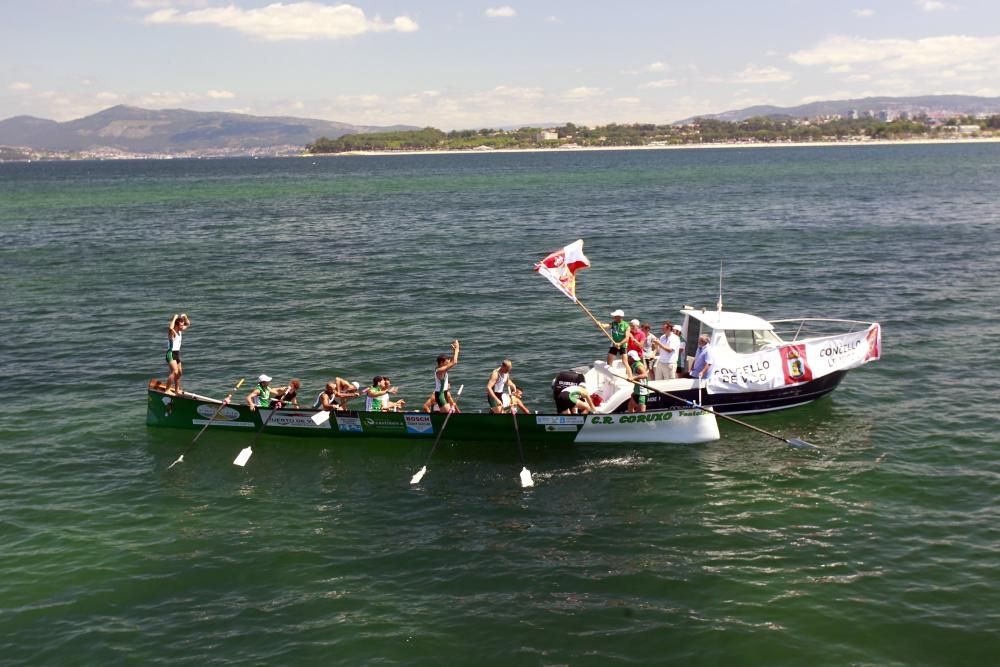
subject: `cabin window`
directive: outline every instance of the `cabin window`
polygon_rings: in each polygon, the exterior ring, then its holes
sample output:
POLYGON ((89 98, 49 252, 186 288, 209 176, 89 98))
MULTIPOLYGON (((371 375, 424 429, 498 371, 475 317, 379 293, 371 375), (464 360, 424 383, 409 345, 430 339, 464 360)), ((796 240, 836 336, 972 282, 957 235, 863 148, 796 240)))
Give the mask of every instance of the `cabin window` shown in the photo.
POLYGON ((684 353, 686 357, 693 357, 697 354, 698 340, 701 333, 701 322, 695 318, 689 317, 687 318, 684 342, 684 353))
POLYGON ((780 340, 771 330, 725 330, 724 332, 729 345, 734 352, 742 354, 750 354, 761 350, 768 346, 777 346, 781 344, 780 340))

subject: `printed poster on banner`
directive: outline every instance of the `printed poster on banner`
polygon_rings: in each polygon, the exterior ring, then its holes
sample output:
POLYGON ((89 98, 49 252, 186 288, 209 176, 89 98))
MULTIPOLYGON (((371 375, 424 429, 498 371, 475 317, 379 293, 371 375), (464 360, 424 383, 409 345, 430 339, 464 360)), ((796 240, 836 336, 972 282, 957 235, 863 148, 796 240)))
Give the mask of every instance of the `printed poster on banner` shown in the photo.
POLYGON ((792 384, 810 381, 814 378, 806 357, 806 345, 798 344, 783 345, 779 348, 779 352, 782 362, 781 366, 785 384, 792 384))

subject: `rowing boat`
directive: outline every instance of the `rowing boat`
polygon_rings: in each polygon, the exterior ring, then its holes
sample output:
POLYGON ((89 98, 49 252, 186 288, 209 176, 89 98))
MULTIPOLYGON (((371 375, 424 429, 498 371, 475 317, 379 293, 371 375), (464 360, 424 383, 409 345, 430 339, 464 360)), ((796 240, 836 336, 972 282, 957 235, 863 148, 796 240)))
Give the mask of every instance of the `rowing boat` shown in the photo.
MULTIPOLYGON (((151 379, 148 388, 147 425, 181 428, 203 428, 253 432, 262 428, 264 434, 313 437, 344 442, 369 439, 416 440, 425 439, 430 442, 442 429, 446 413, 341 411, 330 413, 328 418, 315 410, 286 407, 273 411, 264 408, 253 410, 242 404, 223 405, 218 399, 191 393, 167 394, 161 382, 151 379)), ((568 446, 587 443, 639 443, 690 444, 719 440, 719 431, 714 415, 695 409, 652 410, 645 413, 570 415, 549 413, 517 414, 516 419, 522 441, 533 446, 568 446)), ((452 413, 447 430, 448 436, 456 441, 474 443, 483 442, 510 443, 517 436, 511 414, 475 413, 452 413)))

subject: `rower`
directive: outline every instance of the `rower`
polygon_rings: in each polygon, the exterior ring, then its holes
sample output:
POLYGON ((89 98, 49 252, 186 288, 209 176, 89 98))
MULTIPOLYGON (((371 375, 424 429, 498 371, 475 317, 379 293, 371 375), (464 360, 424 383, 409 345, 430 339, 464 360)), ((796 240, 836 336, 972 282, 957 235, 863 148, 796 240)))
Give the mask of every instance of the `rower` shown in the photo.
POLYGON ((504 359, 498 368, 493 370, 486 386, 488 403, 492 413, 499 414, 504 413, 511 403, 511 392, 516 391, 517 387, 510 378, 510 372, 512 368, 512 360, 504 359))
POLYGON ((434 400, 439 411, 452 412, 452 406, 456 405, 454 401, 450 396, 450 384, 448 371, 458 363, 460 350, 460 345, 458 340, 454 340, 451 345, 452 349, 452 355, 450 359, 447 355, 440 355, 437 359, 437 365, 435 373, 435 381, 434 400))
POLYGON ((596 410, 596 407, 589 392, 583 386, 577 385, 571 385, 563 390, 560 394, 560 398, 564 404, 568 404, 571 406, 560 412, 560 414, 587 414, 596 410))
POLYGON ((300 381, 296 378, 290 381, 288 385, 279 387, 272 388, 272 396, 274 400, 278 400, 285 404, 289 404, 298 407, 297 398, 297 393, 301 385, 300 381))
POLYGON ((315 409, 321 409, 329 411, 336 410, 347 410, 347 400, 360 397, 360 383, 348 381, 340 377, 336 377, 334 381, 327 383, 324 390, 316 398, 312 407, 315 409))
POLYGON ((272 378, 265 374, 261 374, 258 378, 258 382, 254 389, 247 395, 246 399, 251 411, 255 411, 258 407, 263 408, 269 408, 271 404, 271 390, 270 383, 272 378))
POLYGON ((394 402, 389 400, 389 395, 395 395, 398 391, 398 387, 391 386, 389 378, 382 376, 375 376, 372 381, 372 385, 366 390, 366 410, 378 412, 383 411, 395 411, 404 406, 405 401, 398 401, 394 402))
POLYGON ((632 413, 639 412, 645 412, 649 391, 646 382, 648 378, 648 371, 640 356, 640 354, 634 350, 629 350, 627 357, 627 373, 630 380, 635 381, 633 392, 629 399, 628 412, 632 413))

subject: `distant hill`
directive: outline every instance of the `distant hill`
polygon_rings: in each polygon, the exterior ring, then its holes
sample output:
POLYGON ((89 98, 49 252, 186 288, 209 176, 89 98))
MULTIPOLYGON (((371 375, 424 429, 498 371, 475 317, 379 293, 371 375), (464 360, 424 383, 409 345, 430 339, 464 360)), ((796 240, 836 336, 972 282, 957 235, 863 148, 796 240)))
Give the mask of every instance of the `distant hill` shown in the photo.
MULTIPOLYGON (((910 97, 872 97, 857 99, 820 101, 792 107, 783 107, 768 105, 755 106, 713 114, 704 114, 696 117, 735 122, 758 116, 794 118, 809 118, 826 115, 838 115, 846 116, 853 110, 863 113, 867 111, 877 112, 881 111, 918 113, 941 113, 950 112, 956 114, 1000 113, 1000 97, 983 97, 960 95, 929 95, 910 97)), ((676 122, 680 124, 687 123, 697 118, 693 117, 676 122)))
POLYGON ((29 116, 19 116, 0 121, 0 146, 28 147, 36 150, 77 152, 108 150, 139 154, 219 154, 284 153, 293 152, 322 136, 336 138, 346 134, 370 132, 420 129, 401 125, 385 127, 361 126, 337 122, 290 117, 266 117, 220 112, 200 112, 181 109, 155 110, 119 105, 80 119, 62 123, 29 116))

